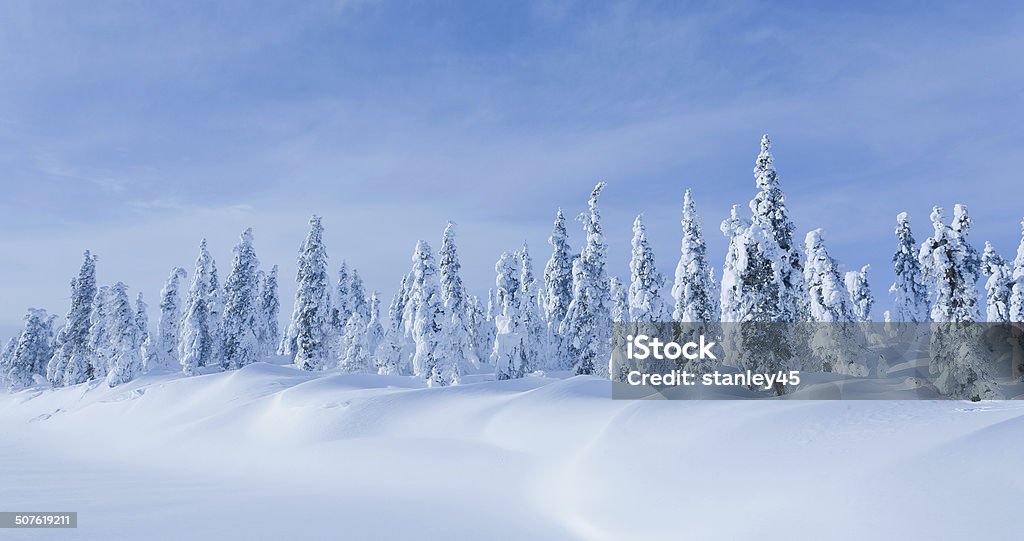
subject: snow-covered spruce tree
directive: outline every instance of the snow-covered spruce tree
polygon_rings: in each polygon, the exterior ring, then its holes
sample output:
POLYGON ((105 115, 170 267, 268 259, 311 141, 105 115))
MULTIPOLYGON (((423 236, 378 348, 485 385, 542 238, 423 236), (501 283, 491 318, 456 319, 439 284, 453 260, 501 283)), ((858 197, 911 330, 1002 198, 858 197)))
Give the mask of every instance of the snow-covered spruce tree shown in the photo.
POLYGON ((606 270, 607 247, 601 227, 598 199, 605 186, 603 181, 595 186, 588 202, 589 212, 579 215, 586 237, 580 256, 573 264, 574 276, 573 295, 565 317, 560 327, 560 333, 564 338, 565 349, 577 374, 591 374, 608 377, 608 362, 611 345, 611 322, 609 288, 606 270))
POLYGON ((155 338, 149 331, 149 327, 148 306, 144 299, 144 294, 140 291, 136 296, 135 309, 135 314, 136 324, 139 330, 140 335, 142 366, 141 368, 142 372, 148 371, 148 367, 155 364, 156 350, 155 338))
POLYGON ((199 368, 213 363, 216 352, 216 341, 219 334, 216 329, 213 304, 220 302, 210 293, 215 290, 211 283, 215 281, 213 260, 207 249, 206 238, 200 243, 200 253, 197 259, 180 324, 178 350, 178 358, 184 374, 189 376, 197 374, 199 368))
POLYGON ((408 350, 405 331, 404 316, 405 310, 408 304, 411 275, 407 274, 402 277, 400 286, 389 306, 388 315, 388 327, 385 332, 384 338, 375 350, 375 357, 378 373, 384 375, 392 375, 401 373, 402 368, 405 364, 404 359, 408 350))
POLYGON ((837 322, 844 323, 856 321, 855 311, 850 292, 839 272, 839 264, 828 254, 820 228, 807 233, 805 242, 806 262, 804 266, 804 275, 809 294, 811 316, 815 322, 837 322))
POLYGON ((771 144, 767 135, 763 135, 761 142, 761 150, 755 163, 754 172, 755 181, 759 191, 749 205, 753 214, 752 223, 761 226, 777 246, 777 258, 770 260, 779 278, 776 321, 785 322, 799 322, 808 320, 809 310, 806 289, 803 283, 802 256, 793 239, 794 226, 789 217, 785 203, 785 197, 780 188, 771 150, 771 144))
POLYGON ((145 370, 166 369, 179 366, 178 351, 182 315, 180 294, 179 294, 180 280, 185 279, 187 275, 185 269, 176 266, 171 272, 165 284, 160 292, 160 314, 154 346, 149 351, 149 355, 144 356, 145 370))
POLYGON ((371 360, 375 365, 376 354, 379 345, 383 342, 385 334, 383 326, 380 322, 380 300, 377 292, 373 291, 370 296, 368 304, 369 318, 366 331, 367 337, 367 347, 371 360))
POLYGON ((449 221, 444 231, 439 256, 440 285, 444 309, 450 320, 448 327, 450 333, 452 361, 463 367, 478 366, 479 362, 470 339, 474 332, 470 327, 471 321, 467 316, 466 294, 460 274, 461 267, 455 242, 455 224, 449 221))
POLYGON ((612 334, 612 356, 609 369, 611 380, 616 381, 626 381, 626 377, 629 371, 637 368, 638 363, 627 360, 618 365, 615 364, 615 351, 621 351, 625 344, 627 335, 636 334, 636 328, 630 322, 629 286, 613 275, 609 280, 609 286, 611 309, 611 319, 613 323, 612 334))
POLYGON ((985 286, 986 292, 986 322, 1002 324, 1009 323, 1010 319, 1009 309, 1011 289, 1013 285, 1012 270, 1006 262, 995 250, 992 244, 987 241, 981 259, 981 271, 987 278, 985 286))
POLYGON ((812 319, 819 324, 812 325, 813 332, 809 344, 812 355, 803 360, 802 370, 830 372, 854 376, 865 376, 869 373, 865 362, 866 346, 863 335, 855 324, 858 318, 848 285, 840 277, 838 263, 828 254, 821 231, 817 229, 807 233, 805 240, 806 261, 804 265, 804 278, 808 289, 810 304, 809 308, 812 319))
POLYGON ((319 370, 325 367, 331 356, 330 346, 333 334, 331 329, 332 317, 332 309, 328 271, 328 258, 323 239, 323 227, 319 216, 313 216, 310 220, 310 231, 300 250, 297 265, 296 292, 292 318, 289 327, 289 336, 294 337, 294 345, 291 351, 296 365, 304 370, 319 370))
POLYGON ((870 265, 865 265, 858 271, 850 271, 846 273, 844 278, 845 286, 849 294, 853 309, 853 313, 857 321, 862 322, 869 322, 871 319, 871 311, 874 301, 870 288, 868 280, 868 273, 870 269, 870 265))
POLYGON ((343 333, 344 327, 352 313, 351 284, 351 278, 346 260, 342 262, 338 274, 338 279, 333 300, 334 300, 334 307, 332 313, 332 324, 339 335, 343 333))
POLYGON ((360 311, 354 310, 346 323, 341 342, 344 348, 339 357, 339 370, 344 373, 369 373, 371 365, 371 354, 367 334, 367 326, 360 311))
POLYGON ((922 243, 919 258, 922 268, 930 280, 933 300, 931 314, 934 324, 931 340, 930 372, 937 375, 935 383, 937 389, 943 394, 958 398, 976 400, 1002 398, 1001 393, 994 381, 983 353, 979 328, 970 324, 978 321, 980 314, 976 285, 981 275, 981 263, 976 250, 969 244, 968 235, 971 222, 965 205, 956 204, 954 208, 954 215, 951 225, 944 225, 942 209, 935 206, 931 215, 934 234, 922 243))
POLYGON ((0 388, 7 388, 8 384, 6 381, 5 376, 12 366, 14 354, 20 334, 12 337, 6 342, 6 344, 0 352, 0 388))
POLYGON ((1013 264, 1011 279, 1012 283, 1009 299, 1009 320, 1015 323, 1024 322, 1024 220, 1021 223, 1021 238, 1013 264))
POLYGON ((490 357, 495 367, 495 377, 499 380, 512 379, 522 377, 528 364, 521 310, 522 304, 520 297, 522 290, 520 282, 522 265, 519 252, 506 252, 502 253, 495 266, 496 275, 495 288, 495 304, 496 312, 494 318, 496 329, 494 345, 490 357))
POLYGON ((413 315, 412 334, 415 347, 412 362, 414 375, 426 379, 429 386, 441 386, 460 383, 460 368, 454 360, 455 356, 451 350, 451 338, 448 326, 450 318, 445 311, 436 263, 428 242, 420 240, 417 244, 413 259, 413 277, 410 289, 409 305, 414 309, 413 315))
POLYGON ((112 352, 113 343, 111 335, 111 327, 112 323, 110 311, 110 304, 112 300, 112 289, 108 286, 100 286, 97 290, 90 316, 89 343, 92 354, 90 358, 91 373, 94 379, 101 379, 106 377, 110 363, 110 359, 112 352))
POLYGON ((728 240, 728 245, 726 257, 723 268, 720 295, 721 321, 726 322, 736 322, 741 321, 743 314, 743 299, 745 287, 742 279, 742 275, 747 262, 745 260, 747 239, 744 235, 750 223, 738 215, 738 205, 732 205, 730 217, 722 222, 720 229, 728 240))
POLYGON ((135 312, 130 301, 125 284, 119 282, 109 288, 108 334, 110 343, 108 351, 108 366, 106 378, 107 384, 111 387, 126 383, 134 379, 142 371, 141 338, 135 312))
POLYGON ((9 390, 16 390, 34 385, 36 376, 44 376, 47 364, 53 355, 53 326, 54 318, 47 315, 46 310, 34 309, 29 309, 24 319, 25 324, 23 329, 17 338, 12 350, 5 353, 4 358, 0 365, 0 378, 9 390))
POLYGON ((699 217, 696 211, 690 190, 685 191, 682 218, 683 236, 681 246, 681 256, 676 268, 672 294, 675 304, 672 319, 676 322, 709 324, 719 320, 717 287, 714 281, 713 270, 708 261, 707 250, 699 217))
POLYGON ((213 338, 213 353, 207 361, 211 361, 215 362, 220 356, 220 349, 223 340, 222 336, 223 298, 219 282, 219 276, 215 260, 208 254, 209 259, 208 304, 210 311, 210 327, 213 338))
POLYGON ((558 209, 551 233, 548 241, 552 248, 552 253, 545 266, 543 277, 544 281, 542 293, 543 317, 547 327, 547 338, 550 360, 549 367, 556 369, 571 369, 559 329, 572 298, 573 279, 572 270, 574 255, 569 244, 565 220, 562 210, 558 209))
POLYGON ((546 354, 545 333, 545 325, 540 312, 541 305, 538 298, 538 287, 533 272, 533 263, 526 242, 517 254, 520 265, 519 285, 520 289, 517 300, 519 305, 518 311, 524 346, 525 364, 520 366, 522 376, 533 372, 541 366, 542 359, 546 354))
POLYGON ((350 295, 350 305, 353 312, 358 312, 362 318, 364 322, 368 322, 370 317, 368 301, 363 280, 356 269, 352 268, 351 272, 350 295))
POLYGON ((908 213, 902 212, 897 215, 897 225, 894 231, 898 240, 897 248, 892 260, 893 261, 896 278, 889 291, 893 296, 893 308, 891 315, 893 321, 900 323, 923 323, 929 321, 928 291, 917 255, 917 245, 911 230, 908 213))
POLYGON ((467 300, 466 310, 468 327, 470 331, 470 343, 473 348, 479 362, 484 362, 489 356, 494 340, 495 331, 492 319, 488 319, 486 310, 478 296, 470 295, 467 300))
MULTIPOLYGON (((781 275, 775 263, 782 260, 779 248, 772 233, 760 222, 756 221, 748 225, 738 218, 734 207, 732 217, 723 222, 721 227, 730 242, 722 278, 722 320, 738 324, 726 326, 724 340, 733 352, 726 362, 756 373, 775 373, 791 369, 794 356, 792 316, 791 307, 780 303, 780 290, 784 287, 781 275)), ((777 383, 772 390, 778 395, 786 394, 785 384, 777 383)), ((798 282, 803 286, 802 276, 798 282)))
POLYGON ((260 329, 259 338, 261 355, 265 356, 273 353, 276 345, 280 339, 279 321, 280 303, 278 292, 278 265, 273 265, 269 273, 265 273, 261 282, 259 303, 260 317, 260 329))
POLYGON ((47 366, 47 378, 53 386, 72 385, 84 382, 93 377, 89 360, 92 355, 89 339, 90 316, 97 288, 96 283, 96 257, 86 250, 78 278, 71 281, 71 305, 64 325, 58 335, 54 354, 47 366))
MULTIPOLYGON (((646 230, 642 220, 642 215, 638 215, 635 220, 633 226, 632 250, 630 264, 630 282, 628 288, 628 303, 629 321, 648 323, 666 321, 669 316, 668 311, 661 295, 661 291, 664 286, 664 277, 657 271, 653 252, 647 239, 646 230)), ((613 321, 619 321, 612 317, 613 321)))
POLYGON ((220 363, 222 368, 226 370, 241 368, 260 360, 261 354, 260 338, 258 333, 263 321, 263 315, 260 308, 258 267, 259 263, 253 243, 253 231, 249 227, 241 235, 239 244, 234 248, 234 256, 231 269, 226 280, 224 290, 224 310, 223 314, 221 356, 220 363))

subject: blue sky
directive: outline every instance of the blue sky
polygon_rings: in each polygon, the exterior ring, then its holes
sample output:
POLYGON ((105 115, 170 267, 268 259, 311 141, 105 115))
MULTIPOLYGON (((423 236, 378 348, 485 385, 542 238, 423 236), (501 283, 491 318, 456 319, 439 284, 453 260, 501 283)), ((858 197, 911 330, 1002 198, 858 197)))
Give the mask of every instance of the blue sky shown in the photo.
POLYGON ((70 282, 87 247, 100 255, 100 282, 124 281, 153 304, 171 266, 191 267, 205 235, 224 274, 240 230, 252 225, 262 262, 282 266, 283 312, 290 312, 295 254, 312 212, 323 215, 333 265, 346 259, 389 301, 419 237, 438 243, 446 219, 458 222, 465 280, 474 292, 486 292, 498 253, 529 241, 538 273, 547 257, 546 238, 556 207, 577 214, 596 180, 610 183, 603 198, 613 275, 626 275, 632 218, 643 211, 661 271, 671 277, 677 257, 682 191, 692 187, 716 264, 725 256, 718 225, 734 202, 745 205, 755 192, 751 171, 762 131, 772 135, 779 173, 799 235, 822 226, 832 253, 850 269, 870 262, 878 313, 888 305, 894 216, 909 211, 919 239, 927 235, 930 206, 966 202, 977 222, 973 237, 979 248, 987 238, 1011 258, 1019 237, 1024 98, 1024 8, 1018 3, 824 2, 394 2, 350 1, 329 2, 89 2, 5 2, 0 12, 0 333, 9 336, 29 305, 65 313, 70 282))

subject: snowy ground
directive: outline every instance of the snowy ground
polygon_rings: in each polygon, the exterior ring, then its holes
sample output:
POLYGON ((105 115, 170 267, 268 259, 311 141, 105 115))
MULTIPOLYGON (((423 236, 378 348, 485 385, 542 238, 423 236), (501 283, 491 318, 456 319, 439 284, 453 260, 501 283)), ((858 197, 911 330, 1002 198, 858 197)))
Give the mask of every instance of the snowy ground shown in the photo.
POLYGON ((0 394, 0 511, 79 511, 78 530, 1 530, 2 539, 516 539, 630 540, 635 539, 1020 539, 1018 518, 1024 484, 1020 471, 1024 402, 973 403, 947 401, 612 401, 608 381, 587 377, 471 383, 454 388, 424 389, 411 378, 304 373, 289 367, 260 363, 238 371, 194 377, 147 376, 117 389, 94 386, 0 394))

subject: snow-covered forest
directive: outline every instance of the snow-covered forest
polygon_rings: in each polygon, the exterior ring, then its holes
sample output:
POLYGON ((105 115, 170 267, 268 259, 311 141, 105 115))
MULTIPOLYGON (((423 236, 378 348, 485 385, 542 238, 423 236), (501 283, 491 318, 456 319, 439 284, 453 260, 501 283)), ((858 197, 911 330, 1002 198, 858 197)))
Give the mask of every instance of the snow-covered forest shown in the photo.
MULTIPOLYGON (((70 306, 62 319, 42 309, 28 309, 21 333, 7 341, 0 356, 0 380, 9 391, 38 385, 71 386, 98 379, 117 387, 144 373, 180 371, 185 376, 238 369, 277 354, 305 370, 413 376, 432 386, 458 385, 466 373, 493 373, 496 380, 518 379, 540 371, 619 378, 609 368, 613 322, 674 322, 712 325, 721 322, 870 322, 873 304, 886 305, 885 323, 1024 323, 1024 237, 1013 258, 1001 256, 988 242, 981 251, 969 236, 972 220, 965 205, 954 204, 951 217, 937 205, 930 215, 930 229, 917 240, 906 212, 896 217, 892 249, 896 279, 885 296, 873 294, 868 265, 845 273, 828 251, 825 233, 815 228, 800 239, 774 165, 769 137, 763 136, 753 171, 756 190, 746 208, 735 204, 718 229, 729 240, 725 262, 710 261, 696 201, 690 189, 682 193, 680 254, 671 284, 658 272, 641 213, 634 222, 629 277, 609 276, 600 201, 604 183, 596 184, 574 229, 562 209, 557 209, 542 267, 533 267, 540 250, 523 245, 500 252, 495 263, 495 280, 485 299, 469 293, 461 278, 456 224, 448 222, 436 251, 427 239, 416 243, 410 266, 390 296, 366 290, 357 268, 332 266, 321 217, 313 216, 297 258, 296 291, 287 325, 280 327, 279 267, 260 264, 253 230, 242 231, 224 280, 203 239, 194 266, 172 268, 157 297, 160 318, 151 326, 143 293, 132 296, 124 283, 97 284, 97 257, 88 251, 70 286, 70 306)), ((944 394, 961 398, 998 398, 1000 394, 980 356, 960 352, 930 366, 944 394)), ((868 371, 853 361, 816 365, 800 362, 809 336, 794 335, 788 367, 861 376, 868 371)))

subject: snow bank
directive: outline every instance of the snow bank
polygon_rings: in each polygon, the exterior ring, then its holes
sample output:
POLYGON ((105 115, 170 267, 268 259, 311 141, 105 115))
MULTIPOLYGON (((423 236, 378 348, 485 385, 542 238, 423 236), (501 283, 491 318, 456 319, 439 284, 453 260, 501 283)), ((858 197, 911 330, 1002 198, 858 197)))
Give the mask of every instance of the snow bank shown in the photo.
POLYGON ((1024 408, 1016 402, 896 401, 612 401, 609 382, 589 376, 561 380, 538 377, 429 389, 413 378, 311 373, 259 362, 236 371, 192 377, 145 376, 113 390, 101 384, 25 391, 0 397, 0 510, 78 510, 78 530, 7 530, 4 539, 634 539, 650 537, 711 539, 995 538, 1017 537, 1012 520, 1024 483, 1015 472, 1024 408))

